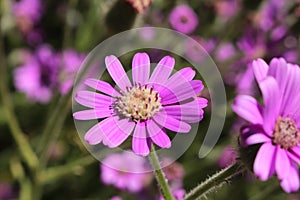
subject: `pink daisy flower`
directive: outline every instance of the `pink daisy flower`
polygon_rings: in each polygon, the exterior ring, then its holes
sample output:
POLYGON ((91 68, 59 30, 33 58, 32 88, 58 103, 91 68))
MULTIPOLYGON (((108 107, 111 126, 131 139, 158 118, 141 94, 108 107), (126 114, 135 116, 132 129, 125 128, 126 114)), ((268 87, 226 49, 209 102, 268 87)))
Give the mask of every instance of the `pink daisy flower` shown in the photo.
POLYGON ((288 63, 282 58, 274 58, 268 66, 262 59, 258 59, 253 62, 253 69, 256 80, 260 88, 263 97, 264 105, 263 107, 256 99, 251 96, 245 95, 241 95, 236 98, 232 108, 238 115, 251 123, 251 124, 242 129, 241 134, 242 141, 245 146, 256 144, 261 144, 255 159, 253 169, 258 178, 262 180, 267 180, 276 173, 282 188, 287 192, 293 192, 298 190, 300 185, 298 165, 300 164, 300 147, 299 143, 300 139, 300 94, 300 86, 299 82, 300 78, 300 70, 298 65, 288 63))
POLYGON ((73 115, 76 120, 104 119, 87 131, 84 138, 90 145, 95 145, 101 142, 111 148, 117 147, 122 143, 133 133, 132 144, 133 151, 137 154, 145 156, 149 154, 150 146, 152 142, 162 148, 167 148, 171 147, 171 143, 170 139, 166 133, 166 129, 176 132, 188 133, 192 127, 188 123, 195 123, 201 121, 204 113, 203 108, 207 106, 207 100, 196 96, 205 88, 200 80, 192 80, 195 75, 195 71, 188 67, 180 70, 175 73, 170 77, 175 65, 175 59, 169 56, 162 58, 150 76, 150 59, 147 53, 136 53, 132 62, 132 75, 133 83, 131 83, 118 58, 112 55, 105 58, 105 63, 109 73, 116 84, 116 88, 113 88, 110 84, 100 80, 92 79, 87 79, 84 83, 88 86, 101 92, 83 91, 78 91, 75 98, 78 103, 92 109, 75 112, 73 115))

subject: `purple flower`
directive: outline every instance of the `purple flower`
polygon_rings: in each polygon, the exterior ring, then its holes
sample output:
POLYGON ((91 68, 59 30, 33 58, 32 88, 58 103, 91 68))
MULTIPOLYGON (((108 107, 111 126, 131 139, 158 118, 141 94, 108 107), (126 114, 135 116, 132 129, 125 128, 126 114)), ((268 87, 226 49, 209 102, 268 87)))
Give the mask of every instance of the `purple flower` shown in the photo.
POLYGON ((61 63, 60 82, 61 82, 59 87, 61 94, 65 94, 68 93, 72 86, 74 81, 75 76, 81 65, 84 59, 84 55, 79 53, 74 50, 70 49, 68 49, 63 52, 61 56, 61 63))
POLYGON ((3 182, 0 182, 0 199, 3 200, 7 200, 12 199, 16 196, 11 185, 8 184, 3 182))
POLYGON ((132 192, 137 192, 139 191, 149 184, 152 179, 151 173, 140 173, 143 171, 147 171, 146 163, 144 158, 137 156, 130 152, 126 152, 116 154, 112 154, 107 157, 103 160, 103 164, 101 166, 101 179, 105 184, 109 185, 113 185, 118 188, 124 190, 128 190, 132 192))
POLYGON ((222 168, 228 167, 230 165, 234 163, 235 163, 237 156, 237 154, 235 150, 231 147, 225 147, 222 152, 218 160, 218 165, 222 168))
POLYGON ((237 96, 235 100, 232 108, 238 115, 251 123, 242 129, 241 134, 242 141, 245 146, 256 144, 261 144, 255 159, 253 169, 258 178, 262 180, 266 180, 276 173, 282 188, 287 192, 298 191, 300 184, 298 166, 300 163, 300 147, 299 143, 300 139, 300 103, 299 105, 300 97, 300 70, 298 65, 288 63, 282 58, 274 58, 268 66, 262 59, 258 59, 253 62, 253 69, 256 80, 260 88, 263 97, 264 107, 252 96, 244 95, 237 96))
POLYGON ((193 32, 197 27, 199 22, 198 23, 198 18, 196 14, 192 9, 192 8, 187 5, 179 5, 172 10, 169 16, 169 21, 173 29, 174 28, 176 30, 185 34, 189 34, 193 32))
MULTIPOLYGON (((175 200, 183 200, 186 192, 185 191, 184 189, 180 189, 172 191, 172 195, 174 196, 175 200)), ((165 200, 162 196, 158 199, 161 200, 165 200)))
POLYGON ((226 61, 230 59, 235 55, 236 51, 235 47, 233 47, 235 46, 229 43, 223 43, 219 45, 215 53, 215 56, 218 62, 222 62, 226 61))
POLYGON ((42 6, 40 0, 21 0, 19 1, 14 3, 12 7, 14 15, 15 15, 17 22, 17 23, 20 28, 22 32, 27 33, 32 29, 34 25, 40 21, 42 13, 42 6))
POLYGON ((113 80, 118 85, 114 89, 110 84, 100 80, 94 79, 87 79, 84 83, 88 86, 101 92, 101 94, 96 92, 88 91, 78 91, 75 98, 78 103, 92 109, 75 112, 73 115, 76 120, 105 119, 95 125, 86 133, 84 138, 89 144, 94 145, 101 142, 111 148, 117 147, 127 139, 133 131, 132 148, 135 153, 144 156, 149 154, 150 148, 150 144, 153 142, 161 148, 168 148, 172 145, 170 139, 166 133, 166 129, 176 132, 185 133, 189 132, 192 127, 188 124, 199 122, 203 117, 203 108, 207 106, 207 100, 196 96, 205 88, 200 80, 192 80, 195 75, 195 71, 188 67, 180 70, 170 77, 175 65, 175 59, 169 56, 162 57, 150 77, 150 59, 147 53, 136 53, 132 62, 132 69, 133 85, 125 72, 118 58, 112 55, 105 58, 106 67, 113 80))
POLYGON ((59 62, 57 57, 50 46, 44 45, 38 48, 35 53, 29 57, 22 66, 17 67, 14 72, 14 77, 15 87, 20 91, 25 93, 29 99, 33 101, 37 101, 41 103, 46 103, 50 101, 52 94, 52 90, 57 84, 59 62))
POLYGON ((122 198, 118 196, 113 196, 115 197, 110 198, 110 200, 122 200, 122 198))
POLYGON ((221 0, 219 1, 215 1, 214 4, 217 14, 221 17, 227 20, 231 18, 238 12, 240 8, 240 4, 238 0, 221 0))

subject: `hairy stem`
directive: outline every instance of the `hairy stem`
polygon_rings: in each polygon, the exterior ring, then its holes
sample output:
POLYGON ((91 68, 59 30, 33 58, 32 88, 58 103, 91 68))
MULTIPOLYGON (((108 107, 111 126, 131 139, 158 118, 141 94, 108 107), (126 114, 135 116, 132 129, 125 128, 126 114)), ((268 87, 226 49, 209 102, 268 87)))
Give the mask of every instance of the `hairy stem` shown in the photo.
POLYGON ((160 165, 157 154, 156 153, 154 146, 152 144, 151 150, 150 157, 149 155, 151 162, 155 175, 156 179, 161 190, 163 196, 165 200, 175 200, 175 199, 172 194, 169 187, 168 183, 167 183, 168 181, 165 176, 165 175, 160 166, 160 165))
POLYGON ((192 190, 185 196, 184 200, 193 200, 200 199, 204 197, 210 192, 212 192, 216 190, 228 182, 228 180, 239 174, 243 172, 244 170, 239 163, 236 163, 218 172, 203 182, 192 190))

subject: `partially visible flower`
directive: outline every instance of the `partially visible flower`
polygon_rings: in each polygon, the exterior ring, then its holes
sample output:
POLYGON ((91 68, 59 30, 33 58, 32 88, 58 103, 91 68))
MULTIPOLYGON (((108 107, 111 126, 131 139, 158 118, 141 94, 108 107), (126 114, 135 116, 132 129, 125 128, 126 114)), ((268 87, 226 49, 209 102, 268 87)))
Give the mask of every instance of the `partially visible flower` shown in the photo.
POLYGON ((113 196, 115 197, 110 198, 110 200, 122 200, 122 198, 118 196, 113 196))
POLYGON ((16 68, 14 72, 14 79, 15 87, 20 91, 25 93, 30 100, 45 103, 49 102, 52 96, 52 90, 56 87, 59 69, 59 61, 57 56, 54 52, 51 47, 47 45, 43 45, 38 48, 25 62, 24 64, 16 68))
POLYGON ((79 53, 74 50, 70 49, 66 49, 68 50, 64 50, 61 55, 61 61, 60 68, 61 66, 60 75, 60 85, 59 87, 60 91, 63 95, 69 92, 73 84, 76 74, 80 67, 82 62, 83 62, 85 56, 84 55, 79 53))
POLYGON ((137 192, 144 188, 151 182, 152 178, 152 173, 140 173, 143 171, 147 171, 148 169, 144 158, 136 156, 132 152, 128 152, 124 151, 126 152, 112 154, 107 157, 103 160, 103 164, 101 164, 101 179, 105 184, 109 185, 113 185, 117 188, 124 190, 127 190, 133 192, 137 192))
POLYGON ((147 53, 136 53, 132 62, 132 69, 133 85, 131 82, 118 58, 112 55, 105 58, 105 62, 109 73, 118 87, 113 88, 110 84, 100 80, 94 79, 88 79, 84 81, 86 85, 103 93, 88 91, 78 91, 75 98, 78 103, 91 109, 75 112, 73 115, 76 120, 104 119, 92 127, 85 135, 84 139, 91 145, 99 144, 101 142, 111 148, 115 148, 125 141, 133 131, 132 144, 132 149, 137 154, 145 156, 149 154, 150 150, 150 146, 152 142, 162 148, 167 148, 171 147, 171 141, 165 129, 168 129, 175 132, 186 133, 190 131, 191 127, 188 123, 195 123, 201 121, 204 113, 203 108, 207 106, 207 100, 196 96, 205 88, 200 80, 193 80, 195 75, 195 71, 188 67, 180 70, 170 77, 175 65, 175 59, 169 56, 162 57, 150 77, 150 59, 147 53))
POLYGON ((185 51, 185 53, 188 58, 195 62, 199 62, 203 60, 208 57, 210 52, 211 53, 214 49, 216 45, 216 41, 213 39, 207 39, 201 38, 197 36, 192 36, 192 37, 195 41, 188 39, 185 43, 185 47, 184 45, 185 51))
POLYGON ((237 156, 237 152, 231 147, 225 147, 222 152, 217 162, 218 162, 218 165, 222 168, 223 168, 227 167, 232 164, 235 163, 237 156))
POLYGON ((218 1, 214 1, 214 6, 216 10, 216 12, 223 20, 223 18, 227 20, 231 18, 239 11, 240 7, 240 2, 237 0, 216 0, 218 1))
POLYGON ((196 13, 194 12, 192 8, 187 5, 179 5, 172 10, 169 16, 169 21, 172 27, 173 28, 178 31, 185 34, 189 34, 193 32, 197 27, 199 22, 198 21, 198 17, 196 13))
POLYGON ((261 58, 253 62, 253 69, 255 77, 263 96, 264 106, 261 105, 256 99, 251 96, 245 95, 241 95, 237 96, 232 107, 235 112, 241 117, 250 122, 251 124, 244 127, 241 132, 242 143, 245 147, 256 144, 261 144, 255 159, 253 168, 254 172, 259 179, 263 181, 269 179, 275 172, 282 187, 287 193, 299 190, 300 185, 298 164, 300 164, 300 103, 299 105, 300 97, 300 69, 298 65, 288 63, 282 58, 274 58, 268 66, 261 58))
POLYGON ((0 199, 3 200, 8 200, 13 199, 16 195, 13 190, 12 186, 6 183, 2 182, 0 182, 0 199))
POLYGON ((218 62, 223 62, 233 58, 234 54, 235 56, 236 51, 235 46, 230 43, 228 43, 224 42, 226 43, 221 43, 217 48, 215 52, 215 58, 216 58, 218 62))
POLYGON ((14 14, 16 18, 17 24, 23 33, 27 33, 31 30, 32 30, 34 25, 40 21, 42 13, 42 5, 40 0, 21 0, 14 3, 12 7, 13 9, 13 14, 14 14))
POLYGON ((162 161, 163 165, 167 165, 163 169, 164 172, 168 181, 171 190, 176 190, 182 188, 183 184, 183 180, 185 173, 185 171, 183 167, 180 163, 176 162, 172 162, 172 160, 168 158, 164 158, 162 161))
POLYGON ((152 2, 152 0, 126 0, 126 2, 127 2, 132 5, 132 6, 136 11, 136 12, 140 14, 144 13, 145 10, 149 7, 152 2))

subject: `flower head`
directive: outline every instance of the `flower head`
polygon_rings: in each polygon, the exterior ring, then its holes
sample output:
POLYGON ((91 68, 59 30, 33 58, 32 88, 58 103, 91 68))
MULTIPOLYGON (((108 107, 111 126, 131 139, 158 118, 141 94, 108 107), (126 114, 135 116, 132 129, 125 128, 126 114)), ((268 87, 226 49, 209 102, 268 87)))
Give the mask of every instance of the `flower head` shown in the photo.
POLYGON ((172 10, 169 16, 169 21, 172 27, 176 30, 185 34, 189 34, 193 32, 197 27, 199 22, 198 23, 198 18, 196 14, 192 9, 192 8, 187 5, 179 5, 172 10))
POLYGON ((47 103, 51 99, 52 93, 52 89, 56 86, 58 74, 59 66, 59 62, 58 58, 49 45, 43 45, 38 48, 25 62, 22 66, 17 67, 14 72, 15 83, 15 87, 20 91, 25 93, 29 99, 33 101, 37 101, 43 103, 47 103))
POLYGON ((255 77, 263 96, 264 105, 262 106, 256 99, 251 96, 245 95, 241 95, 236 98, 232 108, 238 115, 251 123, 242 129, 241 134, 242 141, 245 146, 256 144, 261 144, 255 159, 253 168, 256 175, 262 180, 266 180, 276 173, 283 189, 287 192, 297 191, 300 186, 299 173, 297 165, 300 164, 300 110, 300 106, 299 102, 300 98, 299 91, 300 93, 300 70, 298 65, 288 63, 282 58, 274 58, 268 66, 263 60, 259 59, 253 62, 253 69, 255 77))
POLYGON ((133 83, 131 83, 120 62, 116 57, 112 55, 106 57, 105 62, 109 73, 117 85, 114 89, 110 84, 100 80, 92 79, 87 79, 84 83, 88 86, 101 92, 101 93, 89 91, 78 91, 75 98, 78 103, 92 109, 75 112, 73 115, 76 120, 104 119, 92 127, 85 135, 85 140, 90 144, 94 145, 101 142, 109 147, 113 148, 118 146, 126 140, 133 131, 132 148, 134 152, 140 155, 148 155, 152 141, 161 148, 168 148, 172 145, 170 139, 166 133, 166 129, 176 132, 186 133, 190 131, 191 127, 188 123, 196 123, 203 119, 203 108, 207 106, 207 100, 196 96, 205 88, 200 80, 192 80, 195 75, 195 71, 188 67, 180 70, 170 77, 175 64, 174 58, 167 56, 160 60, 150 77, 150 59, 147 53, 136 53, 132 62, 132 71, 133 83))
POLYGON ((132 192, 137 192, 144 188, 144 187, 150 183, 152 176, 150 173, 141 173, 142 171, 146 171, 147 169, 146 163, 144 158, 138 157, 130 152, 119 153, 113 154, 105 158, 103 161, 104 164, 101 165, 101 179, 105 184, 109 185, 113 185, 118 188, 124 190, 128 190, 132 192))
POLYGON ((230 165, 234 163, 235 163, 237 156, 237 154, 235 150, 231 147, 228 146, 224 148, 217 162, 218 162, 218 165, 222 168, 228 167, 230 165))

